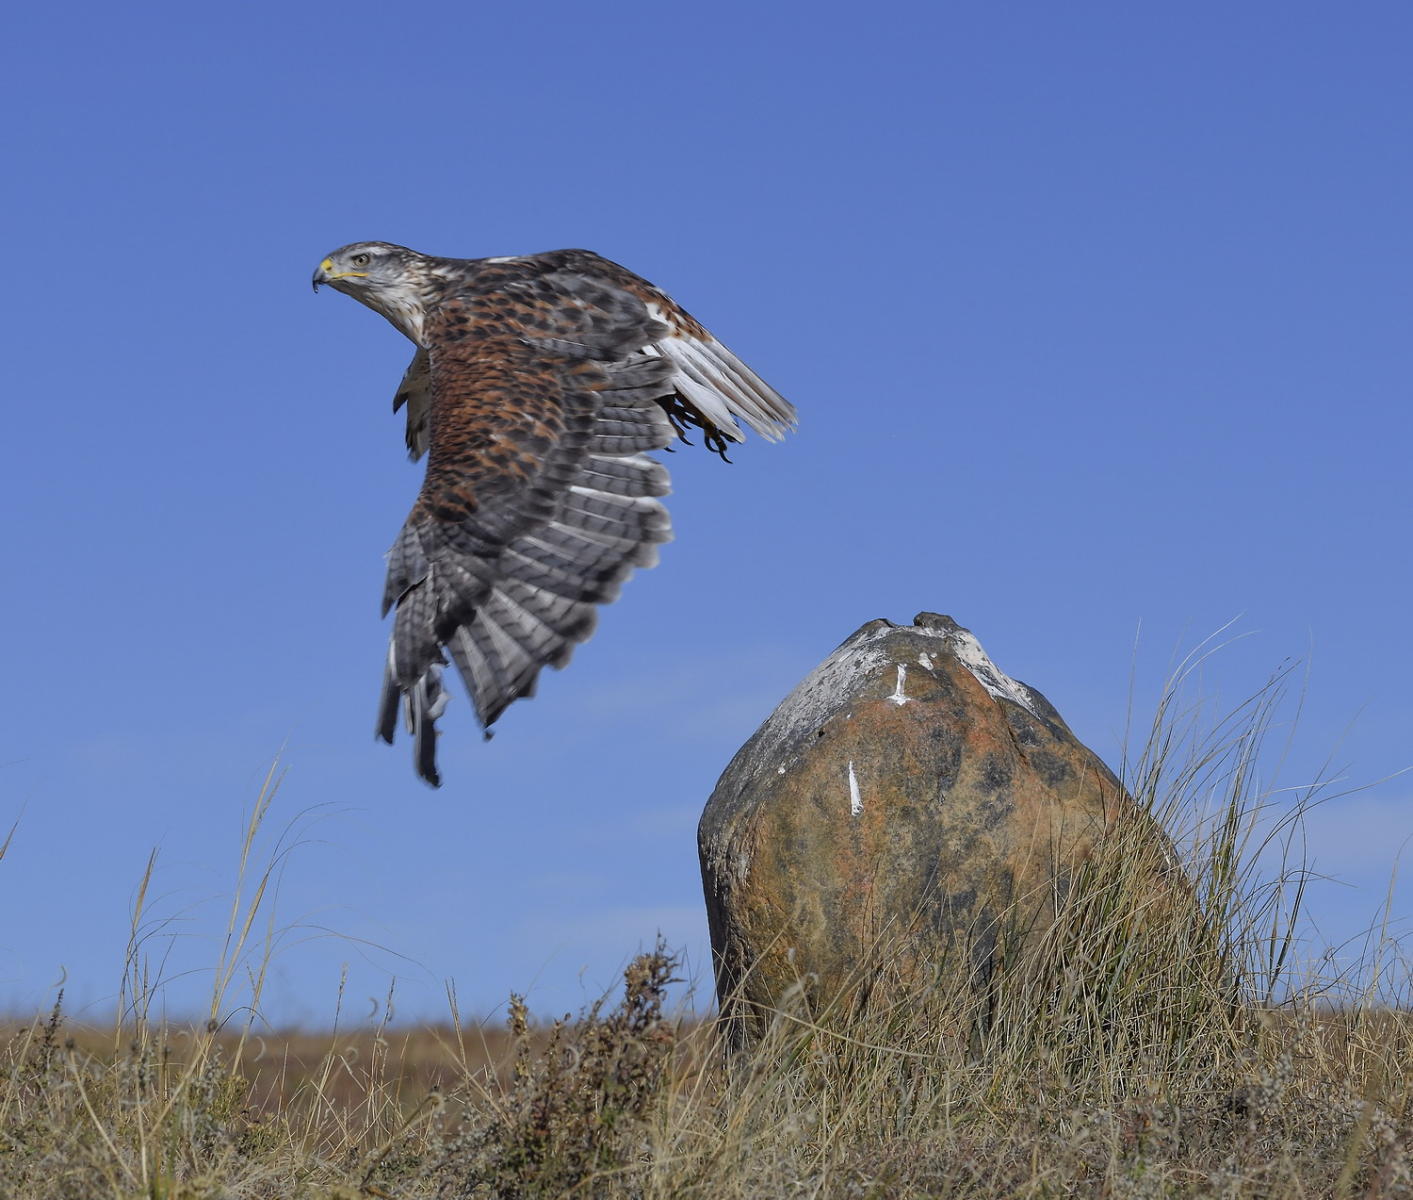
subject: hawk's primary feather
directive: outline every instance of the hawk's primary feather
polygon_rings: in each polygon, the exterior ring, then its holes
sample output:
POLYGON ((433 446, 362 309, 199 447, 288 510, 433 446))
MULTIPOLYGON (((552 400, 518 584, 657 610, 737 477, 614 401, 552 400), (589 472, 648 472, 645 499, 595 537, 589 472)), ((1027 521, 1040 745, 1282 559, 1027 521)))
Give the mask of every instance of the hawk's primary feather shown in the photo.
POLYGON ((594 627, 597 605, 611 601, 634 567, 654 564, 657 545, 671 538, 670 521, 658 498, 669 491, 667 472, 643 452, 665 448, 688 427, 698 428, 713 450, 743 439, 736 418, 773 441, 794 424, 794 409, 669 298, 632 272, 586 251, 562 251, 510 259, 458 260, 433 258, 385 243, 358 243, 325 258, 315 276, 383 313, 419 345, 393 402, 407 409, 407 445, 412 458, 429 457, 423 489, 389 554, 384 609, 396 608, 377 733, 391 743, 400 707, 413 741, 417 773, 436 786, 435 722, 449 700, 441 677, 448 653, 470 693, 480 723, 488 728, 514 699, 531 695, 543 665, 561 667, 594 627))

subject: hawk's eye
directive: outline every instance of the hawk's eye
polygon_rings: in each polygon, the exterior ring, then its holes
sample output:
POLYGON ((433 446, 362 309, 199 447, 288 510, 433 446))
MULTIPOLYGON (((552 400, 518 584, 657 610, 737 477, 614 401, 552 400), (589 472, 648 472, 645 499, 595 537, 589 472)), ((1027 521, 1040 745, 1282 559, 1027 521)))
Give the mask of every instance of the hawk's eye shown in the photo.
POLYGON ((350 260, 353 265, 361 267, 367 265, 370 260, 370 255, 365 252, 361 252, 352 256, 350 260))

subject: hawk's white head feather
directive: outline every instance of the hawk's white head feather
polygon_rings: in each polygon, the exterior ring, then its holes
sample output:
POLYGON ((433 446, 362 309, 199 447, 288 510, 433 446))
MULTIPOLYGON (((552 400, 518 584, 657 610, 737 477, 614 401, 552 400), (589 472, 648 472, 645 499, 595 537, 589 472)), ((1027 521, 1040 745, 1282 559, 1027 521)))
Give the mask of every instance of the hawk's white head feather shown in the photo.
POLYGON ((359 242, 340 247, 322 261, 312 277, 315 290, 326 284, 358 300, 385 317, 414 342, 422 346, 424 320, 431 296, 440 280, 432 259, 406 247, 384 242, 359 242))

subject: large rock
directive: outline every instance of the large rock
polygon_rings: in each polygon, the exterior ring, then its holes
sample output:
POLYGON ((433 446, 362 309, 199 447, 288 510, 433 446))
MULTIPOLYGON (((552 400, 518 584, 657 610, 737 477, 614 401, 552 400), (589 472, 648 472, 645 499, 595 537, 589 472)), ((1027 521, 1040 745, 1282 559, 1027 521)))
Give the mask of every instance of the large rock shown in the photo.
POLYGON ((1108 768, 1074 736, 1045 696, 999 671, 970 632, 945 616, 923 612, 909 628, 878 619, 860 628, 791 693, 730 762, 704 810, 698 840, 719 995, 725 1013, 745 1018, 775 1006, 798 984, 815 1006, 867 991, 878 977, 879 950, 886 947, 890 980, 906 983, 961 944, 980 978, 989 974, 1004 939, 1006 953, 1053 919, 1055 899, 1102 831, 1133 806, 1108 768))

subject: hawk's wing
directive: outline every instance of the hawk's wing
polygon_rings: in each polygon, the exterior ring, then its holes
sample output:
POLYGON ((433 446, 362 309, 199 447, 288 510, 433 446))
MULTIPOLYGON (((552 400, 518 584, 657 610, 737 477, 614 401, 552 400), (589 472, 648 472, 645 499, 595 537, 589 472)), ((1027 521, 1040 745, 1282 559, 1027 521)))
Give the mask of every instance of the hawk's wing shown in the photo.
POLYGON ((666 293, 617 263, 586 250, 568 250, 537 256, 594 277, 641 300, 651 317, 662 323, 666 331, 645 352, 665 358, 671 364, 670 391, 661 401, 675 425, 700 428, 709 447, 721 454, 727 441, 742 442, 745 438, 736 422, 740 420, 769 441, 778 441, 796 425, 796 410, 791 405, 666 293))
POLYGON ((393 408, 394 414, 406 404, 406 443, 410 459, 415 462, 426 452, 428 445, 431 398, 431 378, 428 352, 419 346, 400 383, 394 399, 393 408))
MULTIPOLYGON (((661 402, 680 434, 687 428, 702 429, 707 446, 723 456, 726 441, 743 442, 737 418, 768 440, 777 441, 796 423, 795 409, 667 294, 619 264, 584 249, 552 252, 515 261, 541 263, 550 269, 593 278, 640 300, 651 318, 660 323, 655 342, 643 348, 645 353, 667 358, 672 368, 661 402)), ((406 442, 411 460, 418 460, 428 448, 431 383, 427 350, 418 347, 394 397, 394 413, 406 405, 406 442)))
MULTIPOLYGON (((448 698, 441 679, 445 648, 464 680, 482 725, 490 726, 517 697, 530 695, 543 665, 562 666, 594 627, 595 605, 612 600, 633 567, 653 564, 657 545, 671 538, 668 515, 656 498, 669 491, 666 470, 640 452, 668 446, 675 433, 659 401, 672 393, 670 359, 643 351, 668 332, 637 296, 580 274, 563 272, 503 282, 492 290, 466 290, 429 313, 425 330, 429 384, 425 428, 430 451, 425 484, 389 556, 384 609, 397 606, 377 733, 391 743, 401 705, 421 777, 437 785, 434 724, 448 698)), ((411 422, 408 445, 418 450, 411 422)))

